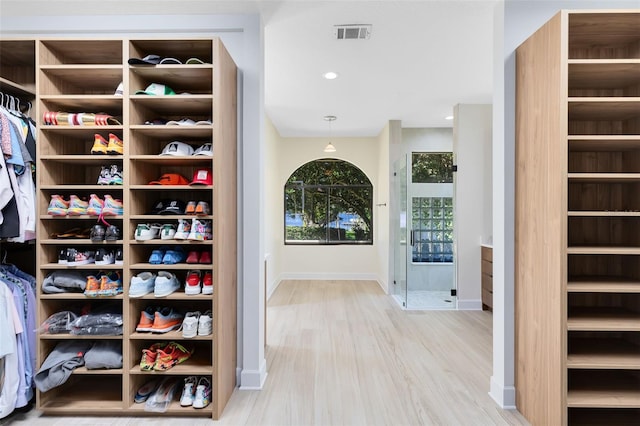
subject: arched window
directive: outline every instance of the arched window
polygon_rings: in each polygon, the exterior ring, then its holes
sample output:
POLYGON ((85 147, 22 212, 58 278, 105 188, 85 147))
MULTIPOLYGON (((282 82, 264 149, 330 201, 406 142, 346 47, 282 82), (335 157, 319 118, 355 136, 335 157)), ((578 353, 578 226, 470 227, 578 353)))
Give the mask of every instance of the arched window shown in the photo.
POLYGON ((373 244, 373 188, 371 182, 361 170, 352 164, 342 160, 325 158, 306 163, 291 174, 285 185, 285 244, 373 244))

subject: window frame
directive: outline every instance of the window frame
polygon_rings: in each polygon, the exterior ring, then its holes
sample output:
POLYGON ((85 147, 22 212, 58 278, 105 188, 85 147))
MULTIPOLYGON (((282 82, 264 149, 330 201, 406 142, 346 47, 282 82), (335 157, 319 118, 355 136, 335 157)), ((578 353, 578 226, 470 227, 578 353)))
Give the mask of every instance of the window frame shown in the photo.
MULTIPOLYGON (((374 239, 373 188, 371 181, 362 170, 349 161, 331 158, 323 158, 309 161, 299 167, 290 174, 284 186, 283 209, 283 228, 284 245, 291 245, 314 246, 337 245, 353 246, 364 245, 373 245, 374 239), (287 189, 295 189, 300 191, 304 194, 306 190, 310 189, 314 190, 321 189, 326 192, 326 212, 331 211, 331 190, 358 189, 369 189, 368 205, 367 208, 370 213, 371 219, 369 233, 369 237, 367 240, 337 239, 331 239, 332 229, 345 229, 338 226, 338 228, 332 226, 333 221, 328 221, 329 217, 326 218, 324 224, 325 234, 324 239, 314 240, 297 240, 287 239, 287 216, 291 216, 287 210, 287 189), (314 183, 308 184, 301 181, 297 181, 289 182, 299 169, 311 164, 325 161, 334 161, 353 168, 362 174, 363 177, 369 184, 320 184, 314 183)), ((303 203, 301 211, 304 215, 305 207, 303 203)), ((340 235, 340 231, 336 232, 340 235)))

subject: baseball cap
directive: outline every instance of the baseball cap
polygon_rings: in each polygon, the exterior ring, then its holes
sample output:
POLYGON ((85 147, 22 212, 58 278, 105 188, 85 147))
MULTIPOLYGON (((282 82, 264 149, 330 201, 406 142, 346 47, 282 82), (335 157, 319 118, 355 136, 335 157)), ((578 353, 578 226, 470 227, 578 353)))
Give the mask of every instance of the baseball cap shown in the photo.
POLYGON ((159 155, 182 156, 190 156, 194 154, 194 149, 189 145, 183 142, 177 141, 172 141, 166 145, 162 151, 159 155))
POLYGON ((148 214, 155 215, 173 214, 180 215, 185 214, 186 203, 180 200, 174 199, 161 199, 155 202, 150 213, 148 214))
POLYGON ((210 143, 205 143, 194 151, 192 155, 196 155, 213 156, 213 152, 212 144, 210 143))
POLYGON ((198 169, 194 172, 193 179, 189 185, 199 185, 197 184, 206 185, 213 185, 212 169, 207 169, 201 168, 203 169, 198 169))
POLYGON ((165 95, 176 95, 175 91, 169 87, 163 84, 157 83, 152 83, 144 90, 139 90, 135 92, 135 94, 158 95, 160 96, 165 95))
POLYGON ((204 64, 205 62, 200 59, 196 57, 192 57, 192 58, 187 59, 186 64, 204 64))
POLYGON ((143 58, 130 58, 127 62, 131 65, 155 65, 159 64, 162 59, 159 55, 151 54, 149 55, 148 55, 143 58))
POLYGON ((165 57, 167 58, 164 58, 158 63, 163 64, 181 64, 183 63, 179 60, 175 58, 169 57, 165 57))
POLYGON ((183 176, 179 174, 175 173, 168 173, 163 175, 156 180, 149 182, 149 185, 188 185, 189 181, 183 176))

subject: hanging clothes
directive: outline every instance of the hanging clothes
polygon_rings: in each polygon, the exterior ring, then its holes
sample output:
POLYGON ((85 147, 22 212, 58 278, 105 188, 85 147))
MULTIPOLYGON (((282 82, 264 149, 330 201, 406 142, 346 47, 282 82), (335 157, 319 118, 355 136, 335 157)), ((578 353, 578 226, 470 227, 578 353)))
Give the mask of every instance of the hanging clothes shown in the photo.
POLYGON ((0 376, 4 377, 0 389, 0 418, 6 417, 16 409, 26 406, 34 397, 34 376, 36 369, 36 304, 35 289, 36 281, 34 277, 13 265, 0 265, 0 357, 4 362, 4 370, 0 376))
POLYGON ((35 123, 31 119, 20 112, 15 98, 3 95, 3 99, 11 99, 11 105, 7 102, 0 106, 0 148, 3 154, 0 159, 0 238, 15 242, 23 242, 35 239, 36 222, 35 199, 35 146, 36 142, 35 123))

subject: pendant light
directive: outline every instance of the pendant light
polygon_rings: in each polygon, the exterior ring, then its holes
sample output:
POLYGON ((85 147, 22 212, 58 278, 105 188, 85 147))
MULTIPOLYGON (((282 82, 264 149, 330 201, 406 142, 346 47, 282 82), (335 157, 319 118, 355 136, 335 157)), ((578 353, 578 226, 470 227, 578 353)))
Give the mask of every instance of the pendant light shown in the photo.
MULTIPOLYGON (((328 116, 324 116, 324 120, 329 122, 330 132, 330 139, 332 134, 331 129, 331 123, 337 119, 337 117, 336 116, 326 115, 328 116)), ((330 141, 326 147, 324 148, 324 152, 327 153, 331 153, 336 152, 336 149, 330 141)))

